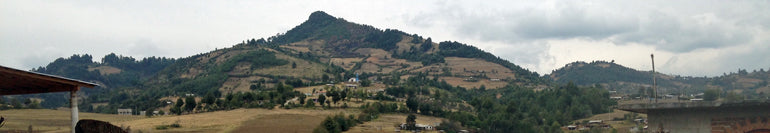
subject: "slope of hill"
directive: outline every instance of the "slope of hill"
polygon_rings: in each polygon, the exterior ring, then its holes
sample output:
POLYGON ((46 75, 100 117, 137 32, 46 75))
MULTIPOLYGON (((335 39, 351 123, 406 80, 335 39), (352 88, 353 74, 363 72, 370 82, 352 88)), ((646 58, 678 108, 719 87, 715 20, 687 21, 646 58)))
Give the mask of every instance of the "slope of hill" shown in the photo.
MULTIPOLYGON (((349 107, 348 102, 374 100, 379 102, 360 107, 359 121, 364 122, 381 113, 416 113, 447 118, 471 129, 479 129, 489 132, 517 131, 522 132, 547 132, 554 131, 571 120, 605 112, 614 102, 608 99, 607 93, 595 88, 578 87, 574 85, 552 86, 549 81, 537 74, 470 45, 452 41, 434 42, 430 39, 390 29, 382 30, 370 26, 352 23, 319 11, 311 14, 307 21, 283 34, 263 39, 249 39, 233 46, 166 62, 156 63, 145 70, 131 67, 143 61, 113 62, 111 56, 106 56, 100 64, 81 57, 67 59, 72 66, 90 72, 95 79, 81 78, 88 81, 115 84, 110 80, 99 78, 104 76, 130 74, 136 70, 134 79, 116 80, 130 83, 117 85, 104 85, 109 88, 93 93, 85 92, 81 110, 88 112, 115 113, 118 108, 132 108, 140 110, 161 110, 179 115, 183 114, 244 108, 296 108, 321 109, 349 107), (310 93, 297 91, 293 87, 307 87, 310 93), (357 78, 362 82, 345 82, 357 78), (533 91, 536 85, 539 91, 533 91)), ((61 72, 62 77, 76 75, 60 67, 45 67, 45 71, 61 72)), ((359 102, 350 105, 363 104, 359 102)))
MULTIPOLYGON (((648 71, 640 71, 619 65, 612 62, 600 61, 594 61, 589 63, 583 62, 575 62, 568 64, 561 68, 555 70, 547 77, 557 82, 562 83, 574 82, 575 84, 587 86, 594 85, 600 85, 611 90, 615 90, 629 94, 636 94, 650 88, 652 84, 652 72, 648 71)), ((739 71, 734 73, 725 74, 721 76, 713 77, 696 77, 672 75, 657 73, 656 80, 658 87, 662 90, 662 94, 694 94, 703 92, 706 89, 716 89, 728 91, 735 91, 741 94, 751 97, 760 96, 760 93, 767 93, 770 89, 767 83, 770 78, 770 73, 762 69, 758 71, 749 72, 739 69, 739 71)))

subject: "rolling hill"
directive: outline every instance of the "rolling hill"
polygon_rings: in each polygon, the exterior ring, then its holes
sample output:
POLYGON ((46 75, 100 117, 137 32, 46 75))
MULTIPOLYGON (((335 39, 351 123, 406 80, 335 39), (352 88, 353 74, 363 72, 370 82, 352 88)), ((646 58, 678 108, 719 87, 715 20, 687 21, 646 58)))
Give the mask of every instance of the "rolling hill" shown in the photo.
MULTIPOLYGON (((109 105, 104 108, 88 107, 83 111, 111 112, 117 108, 128 107, 140 107, 153 108, 165 106, 159 102, 151 102, 145 99, 162 99, 181 95, 194 94, 200 97, 213 92, 217 98, 229 93, 248 92, 257 89, 271 89, 279 83, 299 87, 346 81, 351 78, 357 77, 364 81, 391 86, 415 76, 432 76, 434 81, 443 81, 449 85, 471 89, 475 88, 492 89, 504 87, 510 83, 528 86, 543 84, 549 82, 537 74, 470 45, 451 41, 435 42, 431 39, 393 29, 384 30, 334 17, 321 11, 311 13, 306 21, 286 32, 272 37, 256 39, 248 39, 229 48, 219 49, 208 52, 177 59, 158 57, 150 57, 139 60, 129 57, 113 54, 105 55, 100 62, 92 62, 93 56, 86 54, 72 56, 68 58, 60 58, 46 66, 33 69, 32 71, 65 76, 92 82, 99 83, 101 88, 82 92, 88 97, 84 102, 96 105, 109 105)), ((30 97, 42 97, 44 108, 53 108, 65 105, 62 95, 54 93, 19 96, 23 98, 30 97)))
MULTIPOLYGON (((131 108, 139 110, 159 110, 180 115, 244 108, 282 108, 286 109, 299 108, 309 109, 350 108, 361 112, 356 121, 366 122, 376 118, 379 113, 414 113, 445 118, 458 123, 452 130, 463 129, 482 130, 486 132, 551 132, 559 130, 560 125, 567 125, 569 121, 605 112, 614 101, 609 100, 607 92, 597 88, 579 87, 573 84, 555 85, 548 79, 473 46, 453 41, 435 42, 431 39, 393 29, 384 30, 334 17, 321 11, 312 13, 306 21, 286 32, 272 37, 247 39, 230 47, 176 59, 151 57, 140 60, 113 54, 105 56, 101 62, 93 62, 91 55, 74 55, 68 58, 61 58, 45 67, 33 69, 35 71, 69 77, 99 83, 103 88, 82 92, 81 112, 115 113, 118 108, 131 108), (361 82, 349 82, 358 78, 361 82)), ((13 96, 7 99, 41 98, 44 105, 65 97, 62 93, 13 96)), ((49 108, 61 107, 64 103, 43 106, 49 108)))
MULTIPOLYGON (((598 85, 611 90, 615 90, 627 94, 638 94, 641 89, 649 89, 652 84, 652 72, 635 70, 612 62, 602 61, 594 61, 589 63, 583 62, 575 62, 568 64, 563 67, 553 71, 550 75, 545 76, 556 82, 563 83, 572 82, 579 85, 588 86, 598 85)), ((732 72, 716 77, 697 77, 673 75, 660 73, 656 73, 656 80, 658 88, 662 89, 662 94, 696 94, 708 89, 712 89, 725 90, 725 92, 732 91, 747 96, 749 99, 762 97, 766 93, 770 92, 770 87, 767 83, 770 78, 770 73, 763 69, 749 72, 740 68, 738 72, 732 72)))

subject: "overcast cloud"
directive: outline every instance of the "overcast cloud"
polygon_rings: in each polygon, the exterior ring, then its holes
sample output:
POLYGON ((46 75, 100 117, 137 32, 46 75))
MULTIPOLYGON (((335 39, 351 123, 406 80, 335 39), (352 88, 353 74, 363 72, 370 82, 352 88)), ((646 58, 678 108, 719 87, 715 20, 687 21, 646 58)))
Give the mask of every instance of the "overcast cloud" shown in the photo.
POLYGON ((765 1, 536 1, 339 1, 139 1, 59 1, 16 0, 0 2, 0 65, 23 69, 43 66, 59 57, 67 57, 73 54, 91 54, 98 60, 110 52, 139 58, 151 56, 184 57, 234 45, 244 39, 268 37, 288 30, 304 21, 311 12, 321 10, 346 20, 383 29, 397 29, 427 37, 432 37, 434 41, 452 40, 473 45, 541 74, 546 74, 573 61, 613 60, 617 63, 640 70, 651 70, 649 54, 655 53, 657 70, 671 74, 698 76, 715 76, 743 69, 754 70, 770 68, 770 4, 765 1))

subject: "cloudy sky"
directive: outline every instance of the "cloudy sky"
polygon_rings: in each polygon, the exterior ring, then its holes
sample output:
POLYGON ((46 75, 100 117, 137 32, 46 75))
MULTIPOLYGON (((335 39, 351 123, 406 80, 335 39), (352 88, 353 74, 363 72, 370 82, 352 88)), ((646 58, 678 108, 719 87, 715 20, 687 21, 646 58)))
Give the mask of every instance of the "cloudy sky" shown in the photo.
POLYGON ((245 39, 268 37, 287 31, 307 19, 310 13, 320 10, 356 23, 370 25, 383 29, 396 29, 426 37, 432 37, 434 41, 452 40, 473 45, 541 74, 546 74, 573 61, 613 60, 622 65, 641 70, 651 70, 650 54, 655 54, 656 69, 664 73, 691 76, 715 76, 743 69, 753 70, 770 69, 770 1, 560 1, 405 1, 206 1, 175 0, 161 1, 66 1, 2 0, 0 4, 0 65, 26 70, 39 66, 43 66, 57 58, 70 56, 74 54, 92 54, 98 62, 103 56, 111 52, 140 58, 150 56, 183 57, 231 46, 245 39))

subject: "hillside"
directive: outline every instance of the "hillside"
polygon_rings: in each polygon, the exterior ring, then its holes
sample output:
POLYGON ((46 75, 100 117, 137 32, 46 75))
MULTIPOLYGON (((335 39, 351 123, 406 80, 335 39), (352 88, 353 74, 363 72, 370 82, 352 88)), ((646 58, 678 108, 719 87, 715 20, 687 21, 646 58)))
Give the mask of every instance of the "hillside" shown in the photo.
MULTIPOLYGON (((548 77, 554 81, 561 83, 565 83, 572 82, 579 85, 588 86, 599 85, 608 89, 613 90, 627 94, 637 94, 642 89, 647 89, 651 88, 652 82, 652 72, 648 71, 640 71, 623 66, 612 62, 600 61, 594 61, 589 63, 583 62, 575 62, 568 64, 563 67, 553 71, 548 77)), ((767 83, 770 78, 770 72, 766 72, 764 69, 756 70, 749 72, 739 69, 738 72, 725 73, 724 75, 715 77, 697 77, 673 75, 658 73, 656 75, 656 80, 658 87, 662 90, 662 94, 693 94, 700 93, 707 89, 715 89, 735 92, 752 98, 756 98, 766 93, 770 92, 770 88, 767 83)))
MULTIPOLYGON (((283 34, 265 38, 245 40, 230 47, 177 59, 151 58, 137 61, 130 57, 110 55, 104 57, 101 62, 93 62, 90 55, 76 55, 58 60, 48 66, 34 69, 38 71, 75 78, 102 84, 104 88, 82 92, 81 112, 115 113, 119 108, 129 108, 139 110, 157 110, 183 116, 209 112, 217 112, 242 108, 289 109, 342 109, 361 112, 357 115, 334 117, 335 121, 354 121, 364 123, 376 120, 380 114, 417 114, 446 118, 451 127, 441 127, 453 131, 467 129, 494 132, 516 131, 521 132, 548 132, 557 130, 572 120, 606 112, 614 102, 608 99, 608 93, 597 88, 578 87, 573 84, 556 85, 535 73, 470 45, 452 41, 435 42, 431 39, 393 29, 382 30, 370 26, 353 23, 318 11, 312 13, 306 21, 283 34), (81 72, 70 72, 70 68, 81 72), (73 68, 58 67, 67 65, 73 68)), ((4 108, 35 108, 31 101, 20 105, 18 99, 33 99, 39 95, 5 96, 14 106, 0 106, 4 108)), ((51 98, 64 98, 64 93, 54 93, 42 98, 42 103, 52 102, 51 98)), ((352 125, 338 124, 344 131, 357 124, 346 122, 352 125)), ((369 127, 373 123, 362 124, 369 127)))
MULTIPOLYGON (((230 90, 243 90, 256 80, 263 80, 272 81, 265 85, 270 86, 279 81, 290 79, 298 79, 310 85, 332 81, 344 81, 358 74, 360 79, 385 82, 390 75, 397 74, 401 76, 407 76, 419 73, 426 73, 439 76, 441 80, 454 81, 449 83, 455 86, 459 85, 470 88, 476 88, 481 87, 470 82, 466 83, 456 80, 473 78, 487 82, 492 79, 514 82, 527 83, 534 81, 542 81, 536 73, 525 70, 520 67, 474 47, 456 42, 447 42, 435 43, 428 39, 391 29, 382 30, 369 26, 352 23, 319 11, 312 13, 306 21, 283 34, 263 39, 252 39, 231 47, 181 59, 176 63, 160 72, 153 80, 144 85, 149 86, 160 86, 164 88, 171 88, 177 93, 188 91, 195 94, 204 95, 209 88, 217 88, 223 92, 230 90), (185 86, 189 83, 207 84, 195 86, 185 86), (262 60, 249 60, 258 57, 262 60), (216 80, 207 80, 213 76, 216 80), (253 64, 264 64, 257 67, 253 64)), ((496 88, 504 86, 507 82, 502 82, 496 88)))

